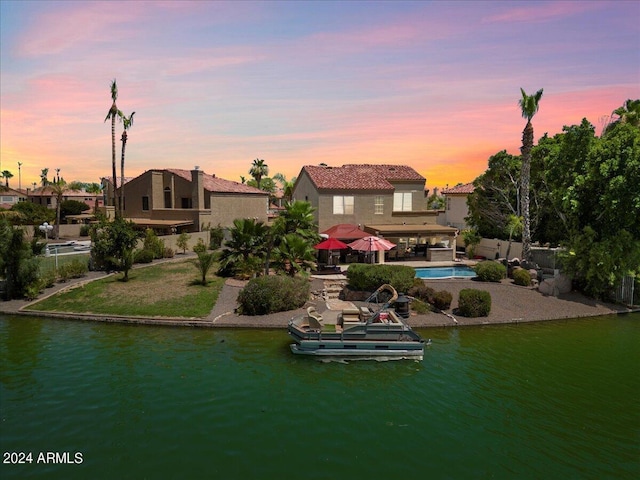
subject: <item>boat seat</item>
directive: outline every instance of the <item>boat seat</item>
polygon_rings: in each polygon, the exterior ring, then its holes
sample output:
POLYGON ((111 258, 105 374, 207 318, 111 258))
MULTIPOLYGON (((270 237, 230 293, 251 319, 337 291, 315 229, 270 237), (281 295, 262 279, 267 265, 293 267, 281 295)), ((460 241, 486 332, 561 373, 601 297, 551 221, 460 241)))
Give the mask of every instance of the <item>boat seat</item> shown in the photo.
POLYGON ((322 326, 320 322, 316 317, 309 315, 308 318, 309 328, 313 330, 321 330, 322 326))
POLYGON ((307 314, 309 318, 314 318, 317 322, 322 323, 323 319, 322 315, 318 312, 314 306, 311 306, 307 308, 307 314))

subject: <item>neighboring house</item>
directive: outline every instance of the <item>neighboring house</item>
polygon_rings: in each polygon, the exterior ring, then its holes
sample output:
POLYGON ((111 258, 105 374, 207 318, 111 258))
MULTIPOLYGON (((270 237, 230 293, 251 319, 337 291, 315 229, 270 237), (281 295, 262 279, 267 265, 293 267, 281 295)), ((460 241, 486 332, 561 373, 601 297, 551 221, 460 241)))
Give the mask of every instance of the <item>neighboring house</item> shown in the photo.
POLYGON ((456 185, 455 187, 443 189, 442 193, 445 198, 445 214, 439 218, 439 223, 457 228, 461 230, 469 228, 465 220, 469 213, 467 202, 468 196, 474 192, 474 187, 473 183, 456 185))
MULTIPOLYGON (((104 205, 102 193, 96 194, 78 190, 66 190, 62 197, 63 201, 68 200, 75 200, 84 203, 90 207, 92 212, 96 207, 100 207, 104 205)), ((28 191, 28 198, 30 202, 43 205, 49 208, 55 209, 57 205, 56 195, 51 187, 47 186, 48 187, 39 187, 28 191)))
POLYGON ((384 237, 397 244, 399 250, 418 250, 424 253, 428 245, 443 244, 453 249, 453 253, 449 252, 449 259, 455 258, 455 241, 457 229, 437 224, 437 211, 427 209, 427 197, 425 189, 426 179, 409 166, 397 165, 361 165, 350 164, 340 167, 320 166, 304 166, 297 178, 293 193, 293 199, 307 201, 316 209, 315 215, 320 232, 338 224, 354 224, 370 234, 384 237))
MULTIPOLYGON (((217 226, 230 227, 236 218, 253 218, 267 223, 268 201, 268 193, 253 187, 207 174, 201 170, 162 169, 148 171, 124 183, 124 205, 123 216, 142 227, 149 227, 169 232, 182 231, 200 231, 204 228, 217 226)), ((104 178, 102 184, 111 182, 109 178, 104 178)))
POLYGON ((14 189, 4 186, 0 186, 0 208, 9 209, 14 205, 20 202, 27 200, 27 194, 20 190, 14 189))

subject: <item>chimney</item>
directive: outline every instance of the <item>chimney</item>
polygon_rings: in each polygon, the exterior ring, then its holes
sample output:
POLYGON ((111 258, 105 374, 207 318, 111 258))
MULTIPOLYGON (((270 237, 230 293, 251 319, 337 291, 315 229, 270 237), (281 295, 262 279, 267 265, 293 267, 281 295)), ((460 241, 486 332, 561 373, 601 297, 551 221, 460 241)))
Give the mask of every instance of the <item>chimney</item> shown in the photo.
POLYGON ((192 181, 192 208, 197 210, 204 209, 205 202, 204 201, 203 171, 199 170, 199 167, 197 167, 191 171, 192 181))

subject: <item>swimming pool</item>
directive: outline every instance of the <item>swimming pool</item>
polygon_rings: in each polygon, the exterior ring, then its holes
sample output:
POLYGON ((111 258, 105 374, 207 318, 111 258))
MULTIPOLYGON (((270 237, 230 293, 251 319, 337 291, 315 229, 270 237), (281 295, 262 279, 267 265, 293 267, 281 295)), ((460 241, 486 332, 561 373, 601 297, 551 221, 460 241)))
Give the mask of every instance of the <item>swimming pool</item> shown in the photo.
POLYGON ((449 267, 432 267, 416 268, 416 277, 424 279, 435 279, 458 278, 472 278, 476 276, 475 270, 465 265, 456 265, 449 267))

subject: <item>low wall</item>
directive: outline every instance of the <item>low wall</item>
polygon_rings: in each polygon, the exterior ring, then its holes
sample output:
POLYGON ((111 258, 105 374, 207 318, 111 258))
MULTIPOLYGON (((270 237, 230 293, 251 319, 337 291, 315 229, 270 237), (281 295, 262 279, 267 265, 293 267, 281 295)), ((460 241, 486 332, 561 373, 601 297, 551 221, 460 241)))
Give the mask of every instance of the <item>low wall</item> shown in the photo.
POLYGON ((427 257, 427 261, 450 261, 455 260, 455 253, 452 248, 428 248, 426 253, 427 257))

